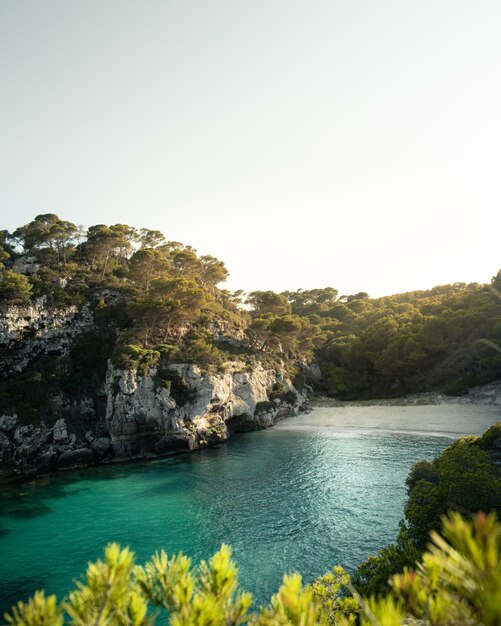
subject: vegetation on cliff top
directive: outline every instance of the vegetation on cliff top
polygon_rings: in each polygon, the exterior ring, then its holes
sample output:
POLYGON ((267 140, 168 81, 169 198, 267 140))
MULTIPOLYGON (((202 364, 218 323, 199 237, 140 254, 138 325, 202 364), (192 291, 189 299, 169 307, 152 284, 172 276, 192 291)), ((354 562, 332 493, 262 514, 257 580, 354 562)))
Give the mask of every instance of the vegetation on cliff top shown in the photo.
POLYGON ((427 290, 371 299, 365 292, 344 296, 332 287, 281 293, 260 290, 246 295, 219 287, 229 274, 223 262, 212 256, 199 256, 192 247, 168 241, 160 231, 134 228, 124 224, 90 226, 87 230, 47 213, 10 233, 0 232, 0 305, 25 304, 42 295, 52 306, 93 302, 94 309, 115 306, 120 344, 162 352, 165 359, 195 362, 206 368, 219 368, 234 357, 251 363, 257 359, 271 365, 281 361, 293 368, 294 361, 319 362, 323 376, 316 384, 321 392, 343 398, 386 397, 439 388, 455 395, 466 391, 469 386, 492 381, 501 375, 501 317, 501 272, 494 277, 491 285, 456 283, 427 290))

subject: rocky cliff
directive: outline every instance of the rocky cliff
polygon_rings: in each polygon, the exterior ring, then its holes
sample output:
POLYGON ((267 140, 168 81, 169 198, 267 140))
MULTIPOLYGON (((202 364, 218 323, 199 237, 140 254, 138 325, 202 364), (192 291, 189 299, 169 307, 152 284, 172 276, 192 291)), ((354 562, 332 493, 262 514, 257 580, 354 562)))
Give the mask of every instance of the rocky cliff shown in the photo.
MULTIPOLYGON (((50 399, 50 410, 45 418, 29 419, 24 415, 13 412, 0 417, 0 475, 29 477, 43 473, 117 461, 154 457, 182 451, 189 451, 227 440, 232 432, 266 428, 284 418, 307 408, 306 394, 295 389, 282 367, 264 367, 258 362, 251 365, 237 360, 226 363, 220 371, 209 373, 193 364, 180 363, 161 368, 151 367, 141 372, 134 368, 118 368, 109 360, 105 378, 98 388, 71 396, 62 392, 54 393, 50 399)), ((88 306, 52 310, 39 301, 34 307, 9 309, 0 319, 0 334, 2 374, 4 378, 17 374, 42 355, 56 355, 62 362, 76 338, 93 328, 92 312, 88 306)))
POLYGON ((74 305, 65 307, 48 307, 43 297, 28 306, 19 307, 13 306, 7 308, 0 313, 0 376, 4 378, 15 373, 22 372, 31 361, 41 354, 56 354, 61 356, 67 353, 75 338, 83 333, 92 329, 93 317, 88 303, 80 308, 74 305))
POLYGON ((298 413, 301 408, 305 408, 306 398, 297 392, 280 369, 265 369, 260 365, 247 372, 243 363, 228 363, 223 373, 215 374, 203 373, 197 365, 187 364, 172 365, 170 371, 175 377, 166 385, 157 379, 157 370, 153 367, 145 377, 134 371, 109 368, 106 383, 107 400, 106 421, 113 453, 116 458, 132 458, 156 455, 179 450, 191 450, 228 439, 232 431, 255 430, 268 427, 284 417, 298 413), (284 389, 283 398, 272 402, 268 400, 269 394, 277 385, 284 389), (175 381, 183 386, 182 392, 174 393, 169 387, 175 381))

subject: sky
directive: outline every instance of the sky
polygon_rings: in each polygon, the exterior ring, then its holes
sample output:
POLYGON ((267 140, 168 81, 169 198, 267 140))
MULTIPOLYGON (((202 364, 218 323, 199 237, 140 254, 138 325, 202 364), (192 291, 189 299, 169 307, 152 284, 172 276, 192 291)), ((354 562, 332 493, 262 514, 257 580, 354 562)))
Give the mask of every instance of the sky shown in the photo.
POLYGON ((88 0, 0 0, 0 228, 12 230, 47 211, 81 225, 124 223, 161 230, 169 240, 180 241, 223 260, 231 273, 227 288, 289 290, 334 286, 344 294, 367 290, 372 297, 453 282, 487 282, 501 268, 501 1, 488 0, 88 0))

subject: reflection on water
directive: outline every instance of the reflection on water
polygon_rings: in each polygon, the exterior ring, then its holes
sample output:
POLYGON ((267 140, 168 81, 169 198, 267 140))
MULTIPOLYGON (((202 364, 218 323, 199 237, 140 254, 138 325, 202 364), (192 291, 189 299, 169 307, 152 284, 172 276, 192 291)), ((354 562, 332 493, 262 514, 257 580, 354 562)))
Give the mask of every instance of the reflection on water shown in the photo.
POLYGON ((308 581, 339 562, 350 568, 395 538, 405 496, 404 480, 411 465, 419 459, 433 457, 449 443, 448 438, 408 434, 339 432, 291 432, 274 429, 235 437, 228 444, 188 455, 137 465, 96 468, 6 490, 2 504, 0 525, 9 532, 0 537, 0 570, 1 608, 43 586, 63 596, 74 578, 84 572, 87 562, 99 556, 107 541, 117 541, 133 548, 141 562, 162 546, 170 553, 182 550, 197 560, 209 557, 224 541, 233 547, 244 584, 263 602, 279 585, 283 572, 299 570, 308 581))

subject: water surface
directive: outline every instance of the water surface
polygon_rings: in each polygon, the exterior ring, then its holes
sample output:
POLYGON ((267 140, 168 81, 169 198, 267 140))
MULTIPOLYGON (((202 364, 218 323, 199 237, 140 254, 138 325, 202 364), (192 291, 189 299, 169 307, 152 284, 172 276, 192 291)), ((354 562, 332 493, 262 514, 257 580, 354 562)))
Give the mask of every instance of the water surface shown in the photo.
MULTIPOLYGON (((4 488, 0 512, 0 610, 41 587, 63 596, 76 576, 84 571, 87 561, 98 557, 106 543, 113 540, 132 547, 141 562, 162 546, 170 553, 182 550, 196 560, 209 557, 224 541, 233 547, 244 585, 255 594, 258 602, 264 602, 277 589, 284 571, 300 571, 308 581, 340 562, 349 569, 395 538, 405 499, 404 480, 411 465, 419 459, 432 458, 451 442, 454 411, 448 406, 442 408, 442 428, 435 433, 420 433, 424 413, 402 412, 402 407, 384 407, 391 422, 405 415, 408 432, 394 432, 380 427, 381 407, 363 407, 362 430, 354 428, 352 411, 343 414, 344 409, 324 409, 283 422, 277 429, 235 436, 226 444, 191 454, 140 464, 103 467, 41 479, 33 484, 4 488), (376 428, 371 430, 369 413, 373 412, 376 428)), ((471 432, 475 432, 479 407, 470 407, 471 432)), ((492 407, 480 407, 491 411, 486 418, 492 422, 498 417, 492 407)), ((437 423, 436 407, 418 407, 421 411, 434 410, 433 424, 437 423)))

